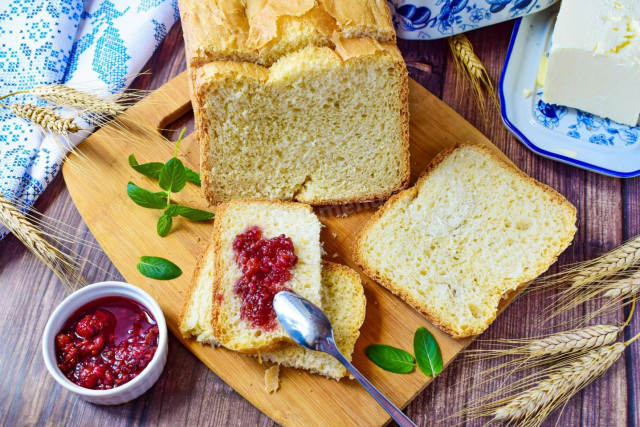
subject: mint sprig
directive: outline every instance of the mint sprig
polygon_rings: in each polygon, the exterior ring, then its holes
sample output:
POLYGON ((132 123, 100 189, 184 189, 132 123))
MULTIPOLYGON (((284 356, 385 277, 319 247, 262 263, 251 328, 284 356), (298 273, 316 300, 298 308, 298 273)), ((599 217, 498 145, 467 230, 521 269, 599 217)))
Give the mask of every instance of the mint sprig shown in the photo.
POLYGON ((165 209, 158 219, 157 226, 157 232, 159 236, 164 237, 170 233, 173 223, 173 218, 179 216, 195 221, 204 221, 214 217, 213 213, 170 202, 172 194, 179 192, 186 186, 186 182, 190 181, 200 185, 200 174, 186 167, 177 156, 179 145, 187 128, 183 128, 176 143, 173 157, 165 163, 154 162, 139 164, 132 153, 128 159, 129 165, 135 170, 143 175, 158 179, 158 185, 165 191, 155 192, 139 187, 132 182, 127 184, 127 193, 134 202, 140 206, 152 209, 165 209))
MULTIPOLYGON (((135 170, 145 176, 157 179, 159 178, 160 171, 164 165, 163 163, 159 162, 152 162, 141 164, 138 163, 136 158, 134 154, 131 154, 128 159, 129 165, 135 170)), ((195 184, 199 186, 201 185, 201 178, 199 173, 193 170, 186 166, 184 166, 186 178, 186 180, 195 184)))

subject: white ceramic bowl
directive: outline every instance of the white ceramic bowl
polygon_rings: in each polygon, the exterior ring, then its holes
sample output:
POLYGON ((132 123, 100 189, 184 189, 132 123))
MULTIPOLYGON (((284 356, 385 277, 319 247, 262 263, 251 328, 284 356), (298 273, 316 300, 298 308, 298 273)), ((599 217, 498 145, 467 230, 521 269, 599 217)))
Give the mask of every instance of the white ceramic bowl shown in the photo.
POLYGON ((140 396, 152 387, 158 379, 165 365, 168 351, 168 336, 165 318, 159 305, 149 294, 137 287, 126 283, 109 281, 98 283, 85 287, 71 294, 57 307, 46 324, 42 344, 43 355, 46 367, 55 380, 63 387, 90 402, 102 405, 116 405, 130 401, 140 396), (129 298, 138 302, 148 309, 155 319, 159 329, 159 341, 157 350, 152 360, 138 376, 124 385, 108 390, 92 390, 77 385, 68 380, 59 369, 56 362, 55 347, 55 338, 71 315, 84 305, 97 299, 112 296, 117 296, 129 298))
POLYGON ((410 40, 424 40, 441 38, 468 31, 485 26, 494 24, 540 11, 550 6, 560 0, 386 0, 393 15, 394 24, 398 38, 410 40))

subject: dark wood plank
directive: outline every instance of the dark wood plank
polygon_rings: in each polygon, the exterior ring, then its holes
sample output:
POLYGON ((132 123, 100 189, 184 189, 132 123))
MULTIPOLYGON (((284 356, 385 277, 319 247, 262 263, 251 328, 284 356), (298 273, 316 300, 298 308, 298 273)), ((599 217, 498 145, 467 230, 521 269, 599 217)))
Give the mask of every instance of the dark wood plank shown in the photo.
MULTIPOLYGON (((63 424, 96 425, 273 425, 271 421, 250 405, 195 358, 172 337, 167 366, 159 381, 151 391, 133 402, 115 407, 98 407, 76 398, 55 384, 46 372, 40 354, 40 338, 48 316, 66 294, 58 280, 14 238, 9 236, 0 243, 0 423, 4 425, 63 424)), ((480 115, 464 78, 456 72, 444 40, 429 42, 398 41, 408 64, 410 75, 450 105, 492 140, 524 171, 557 189, 578 207, 579 229, 574 245, 561 256, 559 266, 593 257, 640 233, 640 179, 622 181, 597 175, 535 156, 509 134, 502 124, 498 112, 489 107, 486 119, 480 115)), ((640 342, 628 349, 622 360, 605 376, 570 401, 559 419, 559 425, 640 425, 638 402, 640 398, 640 342)), ((407 407, 407 413, 420 425, 432 425, 462 408, 465 401, 494 390, 492 385, 479 386, 473 374, 494 365, 463 360, 453 364, 407 407)), ((499 317, 483 338, 520 337, 542 333, 540 312, 547 304, 546 298, 556 291, 525 294, 499 317)), ((181 27, 177 23, 147 65, 151 73, 138 78, 132 87, 152 90, 185 69, 181 27)), ((506 23, 468 33, 478 55, 482 59, 494 82, 498 82, 512 25, 506 23)), ((69 225, 75 234, 95 243, 72 203, 61 178, 57 178, 36 205, 38 210, 69 225)), ((74 249, 96 265, 85 265, 84 272, 90 282, 121 278, 102 251, 89 245, 75 245, 74 249)), ((186 115, 168 128, 193 127, 193 119, 186 115)), ((627 339, 640 332, 640 320, 637 316, 625 334, 627 339)), ((621 320, 624 315, 621 311, 607 320, 621 320)), ((464 425, 482 425, 478 420, 464 425)), ((583 312, 584 307, 564 318, 583 312)), ((174 140, 175 133, 166 132, 174 140)))

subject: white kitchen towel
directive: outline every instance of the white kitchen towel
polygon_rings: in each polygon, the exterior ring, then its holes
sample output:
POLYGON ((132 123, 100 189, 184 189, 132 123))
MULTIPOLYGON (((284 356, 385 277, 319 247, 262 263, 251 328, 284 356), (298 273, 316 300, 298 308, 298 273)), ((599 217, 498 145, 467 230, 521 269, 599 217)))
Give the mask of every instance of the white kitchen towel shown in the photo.
MULTIPOLYGON (((146 63, 175 21, 179 19, 177 0, 0 0, 0 95, 45 84, 66 83, 73 87, 89 87, 103 93, 114 93, 125 89, 146 63)), ((31 206, 58 172, 65 154, 51 137, 46 137, 33 125, 15 116, 5 108, 0 108, 0 192, 7 198, 23 206, 31 206)), ((7 104, 21 102, 40 103, 28 94, 4 99, 0 103, 7 104)), ((87 133, 70 137, 71 144, 77 144, 87 133)), ((8 232, 0 226, 0 240, 8 232)))

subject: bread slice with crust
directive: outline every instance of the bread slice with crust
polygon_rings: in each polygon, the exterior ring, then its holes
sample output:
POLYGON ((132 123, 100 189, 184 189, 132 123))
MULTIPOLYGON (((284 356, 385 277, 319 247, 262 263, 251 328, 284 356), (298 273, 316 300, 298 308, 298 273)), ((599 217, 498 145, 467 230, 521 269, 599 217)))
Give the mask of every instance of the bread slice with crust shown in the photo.
POLYGON ((322 307, 321 294, 321 272, 320 223, 310 206, 302 204, 261 200, 235 200, 218 206, 212 239, 215 264, 213 274, 214 280, 212 322, 214 334, 222 345, 232 350, 247 353, 257 353, 274 349, 283 341, 292 341, 279 325, 271 330, 252 326, 251 322, 241 318, 242 298, 234 293, 234 286, 243 274, 237 263, 233 247, 234 238, 254 226, 260 227, 265 240, 282 235, 291 238, 298 261, 291 271, 291 279, 284 284, 288 289, 322 307))
MULTIPOLYGON (((347 359, 351 360, 356 341, 360 334, 359 330, 365 318, 366 301, 359 273, 348 267, 330 262, 324 262, 322 273, 322 294, 323 310, 332 324, 337 347, 347 359)), ((348 374, 343 365, 330 355, 305 349, 295 344, 285 344, 280 348, 274 351, 261 354, 262 359, 280 364, 284 366, 307 370, 333 379, 339 380, 348 374)))
MULTIPOLYGON (((321 274, 322 286, 322 303, 325 312, 333 326, 336 344, 345 357, 350 360, 354 350, 356 341, 360 334, 359 330, 364 320, 366 307, 366 301, 360 277, 353 269, 342 265, 324 261, 321 274)), ((198 342, 216 347, 220 345, 214 334, 213 327, 211 323, 213 291, 214 245, 209 245, 203 252, 198 261, 188 293, 185 300, 179 322, 179 328, 184 338, 194 337, 198 342)), ((302 369, 337 380, 347 375, 347 371, 337 360, 326 354, 307 350, 294 344, 282 344, 279 349, 261 354, 262 359, 274 362, 284 366, 302 369)))
POLYGON ((212 311, 214 284, 215 256, 215 247, 211 242, 204 250, 199 257, 192 277, 190 287, 185 299, 179 320, 179 330, 184 338, 188 338, 195 337, 198 342, 216 347, 220 345, 219 341, 214 335, 212 323, 212 311))
POLYGON ((432 322, 457 339, 482 333, 495 318, 501 299, 546 271, 571 242, 576 231, 576 209, 565 198, 549 187, 536 181, 479 144, 463 144, 444 151, 436 157, 415 186, 394 196, 373 216, 360 233, 356 242, 355 257, 366 273, 420 311, 432 322))

